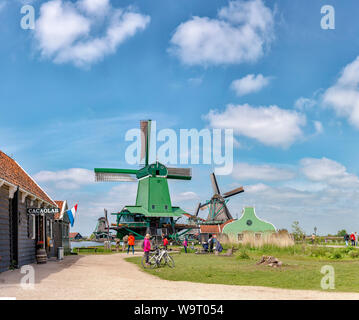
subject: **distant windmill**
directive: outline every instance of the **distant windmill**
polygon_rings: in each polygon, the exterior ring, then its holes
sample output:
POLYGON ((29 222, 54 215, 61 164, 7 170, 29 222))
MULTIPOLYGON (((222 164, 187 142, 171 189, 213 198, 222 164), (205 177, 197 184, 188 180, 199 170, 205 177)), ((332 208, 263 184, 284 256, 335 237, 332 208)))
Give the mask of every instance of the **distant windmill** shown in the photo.
POLYGON ((210 177, 214 194, 210 200, 203 204, 199 203, 196 210, 195 215, 197 218, 200 209, 204 209, 208 207, 209 212, 208 216, 205 222, 207 224, 214 224, 223 223, 229 220, 232 220, 233 218, 227 207, 227 205, 229 198, 237 194, 244 192, 243 187, 236 188, 228 192, 221 194, 219 188, 215 174, 211 172, 210 177))

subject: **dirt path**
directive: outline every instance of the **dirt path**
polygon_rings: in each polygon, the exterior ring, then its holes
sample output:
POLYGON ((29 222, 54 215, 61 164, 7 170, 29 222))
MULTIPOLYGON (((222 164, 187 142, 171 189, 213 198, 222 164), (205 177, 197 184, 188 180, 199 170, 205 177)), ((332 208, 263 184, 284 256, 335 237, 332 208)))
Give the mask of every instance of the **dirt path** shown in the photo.
POLYGON ((212 299, 315 299, 359 299, 359 293, 341 293, 278 289, 262 287, 242 286, 236 286, 194 283, 182 281, 178 282, 163 280, 143 272, 136 266, 123 260, 127 255, 122 253, 109 255, 68 256, 61 262, 51 261, 43 265, 32 265, 35 269, 35 288, 24 290, 19 284, 21 279, 24 275, 18 270, 5 272, 0 274, 0 297, 15 297, 19 299, 73 299, 77 300, 86 299, 174 299, 178 300, 189 299, 201 300, 212 299))

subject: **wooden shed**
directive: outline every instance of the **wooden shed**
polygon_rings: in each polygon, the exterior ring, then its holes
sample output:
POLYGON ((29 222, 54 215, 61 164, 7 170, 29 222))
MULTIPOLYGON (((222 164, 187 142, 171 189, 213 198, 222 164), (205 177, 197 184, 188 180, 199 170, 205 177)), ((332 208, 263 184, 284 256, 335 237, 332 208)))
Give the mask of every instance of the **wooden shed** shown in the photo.
POLYGON ((59 213, 55 214, 54 219, 55 220, 53 232, 54 240, 54 249, 56 253, 59 247, 63 247, 65 255, 71 252, 69 232, 70 228, 70 221, 68 216, 66 212, 68 209, 68 205, 66 200, 64 201, 55 201, 60 210, 59 213))
POLYGON ((27 264, 36 262, 36 249, 40 247, 45 249, 48 257, 54 256, 55 252, 53 246, 53 231, 54 213, 58 211, 57 205, 16 161, 4 153, 0 151, 0 272, 6 271, 10 268, 17 268, 27 264))

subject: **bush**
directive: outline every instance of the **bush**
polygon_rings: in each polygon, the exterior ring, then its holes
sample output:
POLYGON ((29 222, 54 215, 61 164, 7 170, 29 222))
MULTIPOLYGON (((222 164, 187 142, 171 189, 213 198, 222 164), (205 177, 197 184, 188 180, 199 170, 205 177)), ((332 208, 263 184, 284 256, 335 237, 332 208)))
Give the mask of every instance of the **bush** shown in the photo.
POLYGON ((327 252, 331 252, 326 249, 328 248, 322 247, 311 247, 309 248, 308 249, 308 255, 312 257, 325 257, 327 256, 327 252))
POLYGON ((354 250, 350 252, 349 255, 351 258, 358 258, 359 256, 359 251, 358 250, 354 250))
POLYGON ((329 257, 331 259, 341 259, 342 257, 342 253, 339 251, 337 250, 333 252, 329 257))
POLYGON ((250 257, 246 252, 245 250, 241 251, 240 251, 238 256, 235 258, 242 260, 246 259, 250 259, 250 257))

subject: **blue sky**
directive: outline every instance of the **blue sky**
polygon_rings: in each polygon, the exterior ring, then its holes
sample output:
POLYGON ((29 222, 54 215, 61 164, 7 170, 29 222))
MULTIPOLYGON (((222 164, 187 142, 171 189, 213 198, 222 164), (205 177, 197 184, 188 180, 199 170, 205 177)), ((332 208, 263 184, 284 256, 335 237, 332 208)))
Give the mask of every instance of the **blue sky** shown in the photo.
MULTIPOLYGON (((104 207, 114 211, 134 201, 136 184, 94 184, 89 172, 95 167, 126 167, 124 153, 128 145, 124 138, 126 130, 137 127, 139 120, 149 118, 156 120, 158 128, 233 128, 238 144, 234 151, 235 168, 232 174, 218 178, 224 190, 243 184, 247 192, 232 199, 229 206, 234 216, 239 215, 243 206, 255 205, 259 216, 274 223, 277 227, 290 229, 293 221, 298 220, 308 234, 317 226, 319 233, 334 233, 343 227, 349 231, 359 231, 358 206, 359 169, 357 144, 359 125, 358 85, 359 81, 359 26, 355 12, 359 9, 357 1, 266 0, 228 1, 179 0, 139 1, 95 0, 92 5, 86 0, 69 1, 63 0, 0 0, 0 98, 0 149, 13 156, 54 199, 67 199, 71 205, 79 200, 79 218, 73 230, 86 234, 91 232, 104 207), (33 5, 36 15, 35 30, 22 30, 20 8, 27 3, 33 5), (321 29, 321 8, 331 4, 335 10, 335 30, 321 29)), ((197 202, 210 198, 211 189, 208 176, 213 167, 204 165, 194 165, 192 182, 170 182, 174 202, 193 212, 197 202)))

